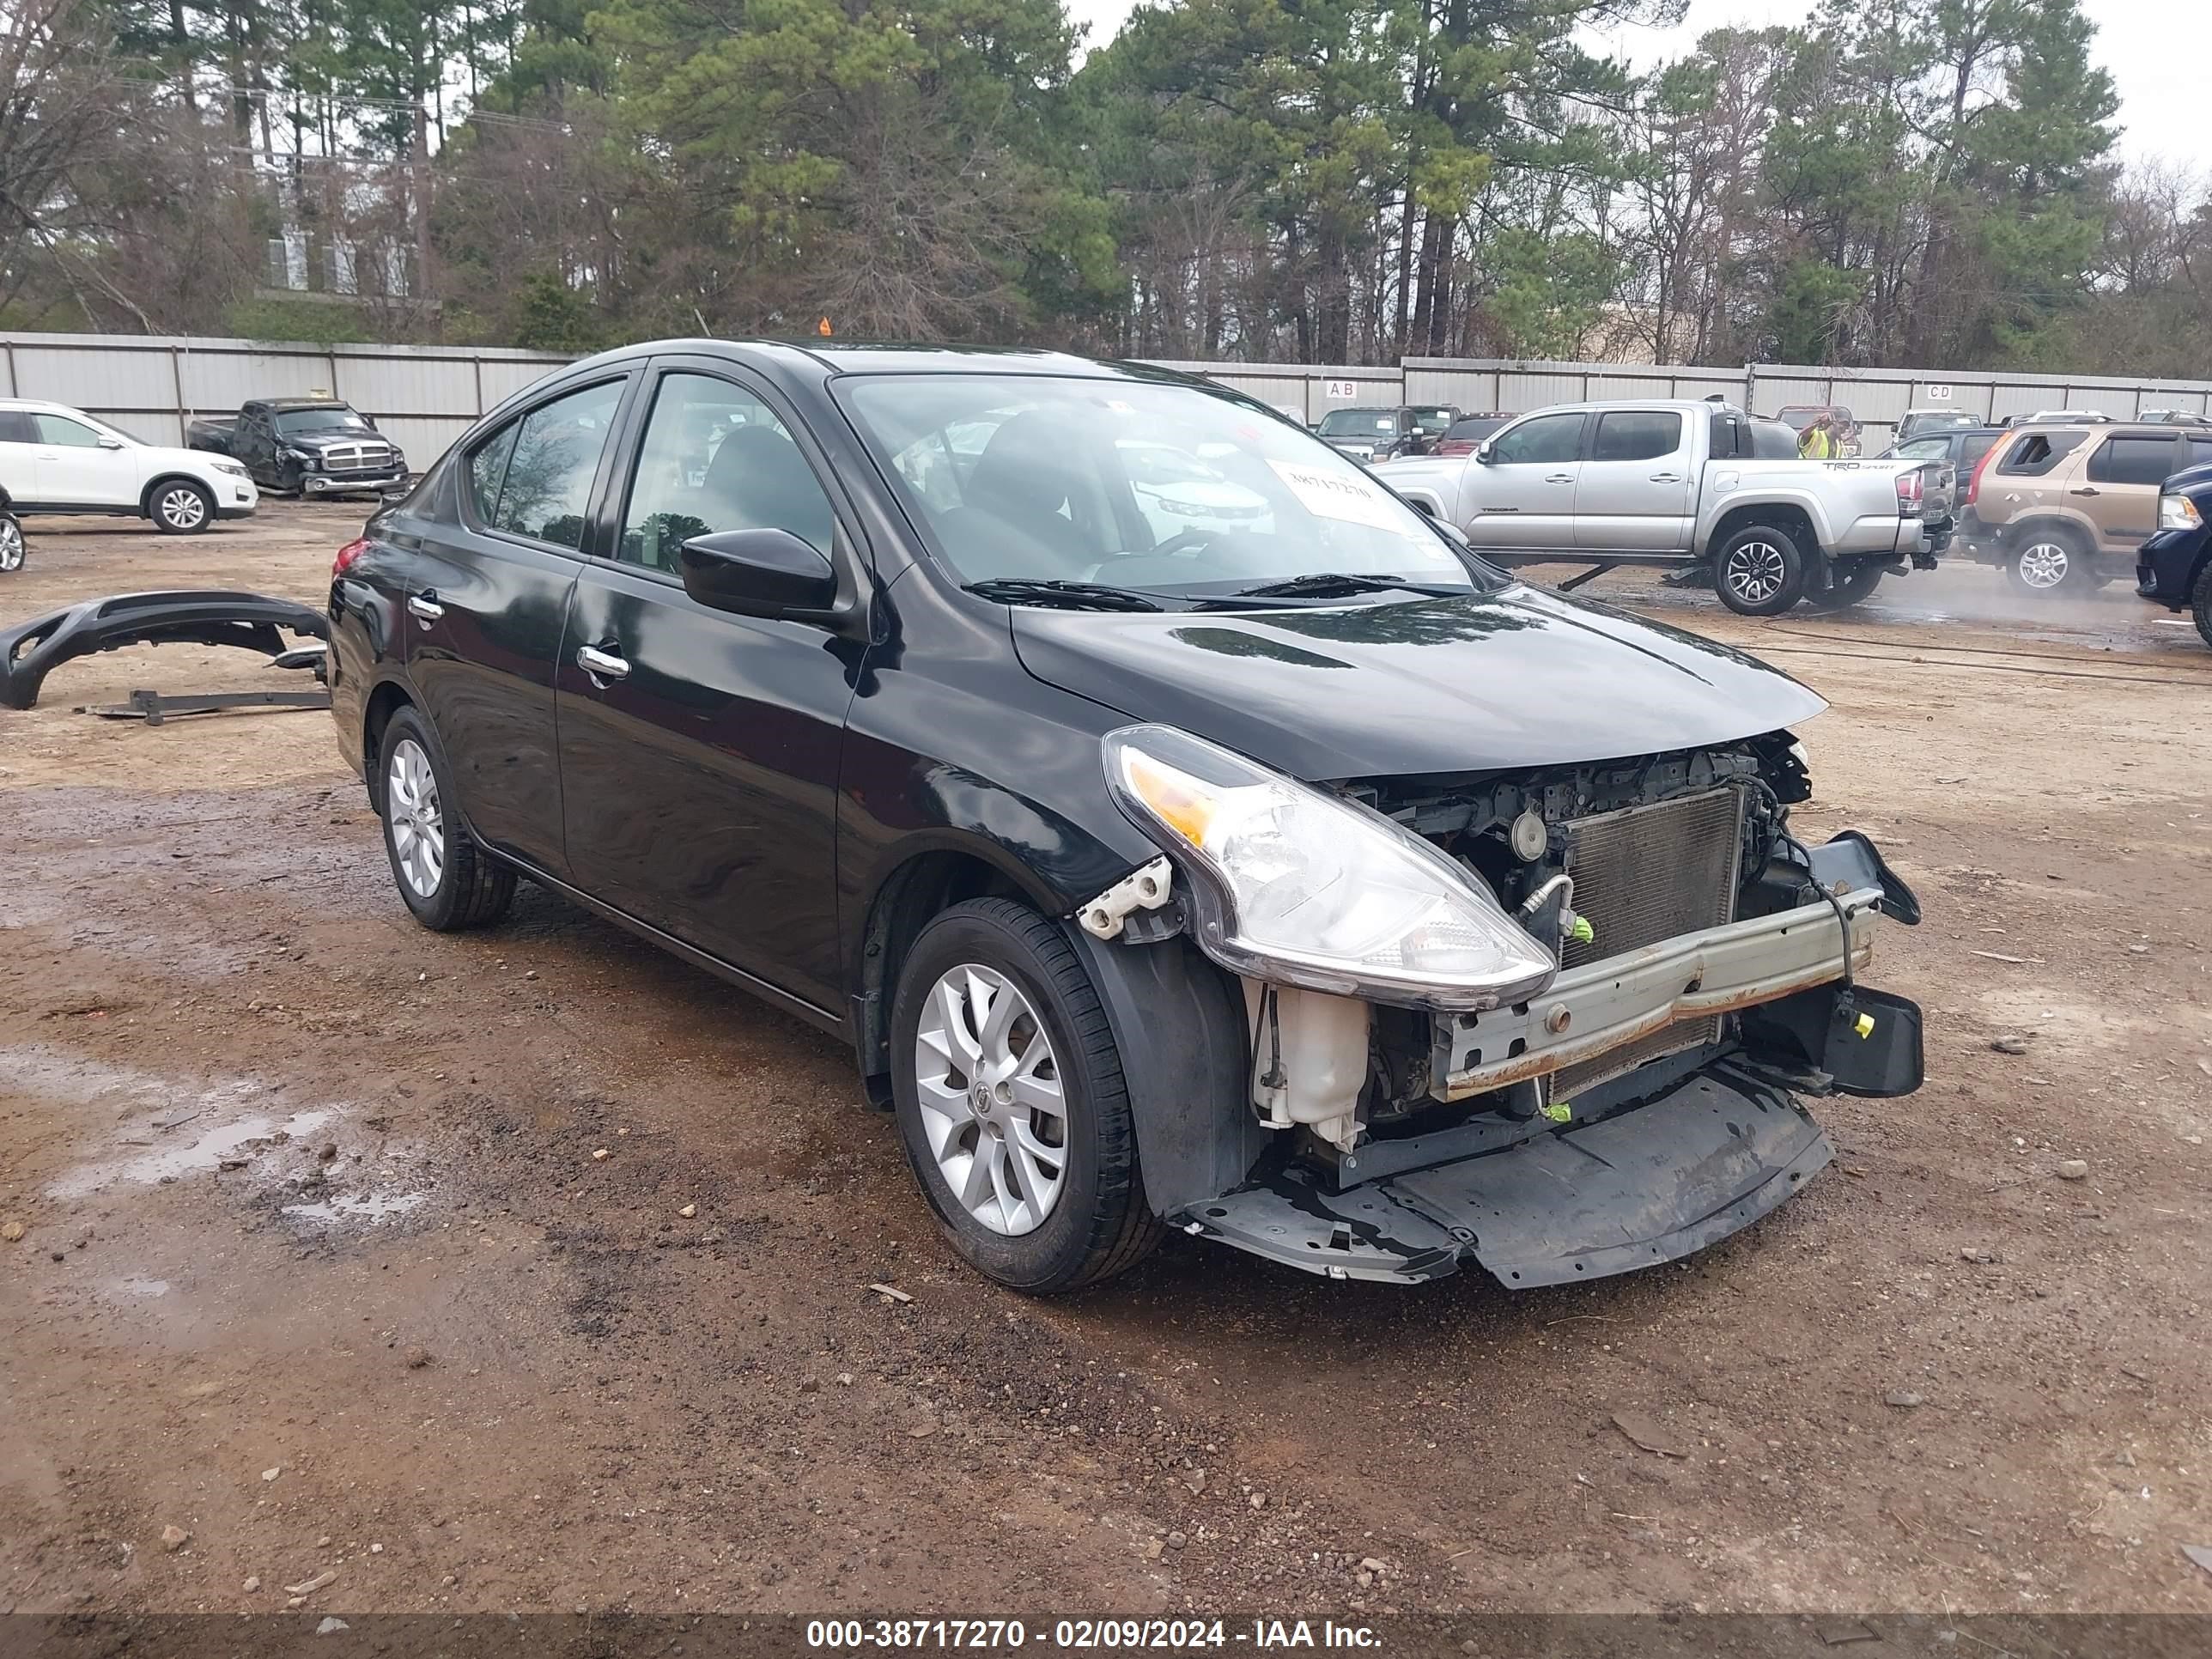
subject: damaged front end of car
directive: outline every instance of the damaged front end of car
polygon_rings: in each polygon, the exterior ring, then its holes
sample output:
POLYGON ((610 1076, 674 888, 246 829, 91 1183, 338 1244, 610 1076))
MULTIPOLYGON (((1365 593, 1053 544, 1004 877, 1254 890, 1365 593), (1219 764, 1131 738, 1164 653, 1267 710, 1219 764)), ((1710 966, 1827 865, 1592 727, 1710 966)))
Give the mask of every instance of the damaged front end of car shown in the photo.
MULTIPOLYGON (((1512 1289, 1598 1277, 1694 1253, 1773 1210, 1833 1157, 1800 1095, 1907 1095, 1922 1081, 1921 1012, 1912 1003, 1862 985, 1878 915, 1917 924, 1917 901, 1856 831, 1808 848, 1789 831, 1789 810, 1809 793, 1801 751, 1786 731, 1681 753, 1504 775, 1300 783, 1176 728, 1143 725, 1105 739, 1109 787, 1164 854, 1077 912, 1095 964, 1108 950, 1160 982, 1137 997, 1106 995, 1121 1024, 1159 1024, 1164 1006, 1198 1008, 1186 1029, 1122 1033, 1124 1054, 1164 1047, 1188 1056, 1184 1120, 1145 1136, 1146 1185, 1160 1215, 1181 1229, 1329 1277, 1417 1282, 1477 1262, 1512 1289), (1232 1081, 1221 1024, 1233 1017, 1239 1042, 1232 1081), (1235 1114, 1188 1108, 1234 1089, 1235 1114)), ((1159 1082, 1138 1059, 1132 1096, 1159 1082)))

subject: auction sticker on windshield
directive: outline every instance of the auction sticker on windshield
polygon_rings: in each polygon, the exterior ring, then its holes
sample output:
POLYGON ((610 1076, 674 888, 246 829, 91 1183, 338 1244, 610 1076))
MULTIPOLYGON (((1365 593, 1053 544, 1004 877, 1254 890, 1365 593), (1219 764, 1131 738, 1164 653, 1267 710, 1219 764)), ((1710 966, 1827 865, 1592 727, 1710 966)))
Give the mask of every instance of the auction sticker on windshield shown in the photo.
POLYGON ((1267 463, 1307 510, 1316 515, 1404 532, 1404 508, 1382 490, 1347 467, 1344 472, 1272 459, 1267 463))

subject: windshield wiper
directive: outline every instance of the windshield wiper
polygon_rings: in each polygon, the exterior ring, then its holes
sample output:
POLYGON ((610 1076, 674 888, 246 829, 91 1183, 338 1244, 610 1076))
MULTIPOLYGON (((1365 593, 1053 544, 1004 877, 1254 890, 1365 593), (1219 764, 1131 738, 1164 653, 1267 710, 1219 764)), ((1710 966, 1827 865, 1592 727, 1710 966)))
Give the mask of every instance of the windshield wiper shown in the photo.
POLYGON ((990 600, 1011 604, 1031 604, 1074 609, 1131 611, 1158 611, 1165 608, 1156 600, 1135 591, 1098 583, 1050 579, 999 578, 964 585, 966 591, 990 600))
POLYGON ((1456 596, 1474 591, 1468 586, 1449 586, 1407 580, 1344 573, 1318 573, 1301 575, 1234 591, 1230 598, 1330 598, 1373 592, 1403 591, 1432 596, 1456 596))

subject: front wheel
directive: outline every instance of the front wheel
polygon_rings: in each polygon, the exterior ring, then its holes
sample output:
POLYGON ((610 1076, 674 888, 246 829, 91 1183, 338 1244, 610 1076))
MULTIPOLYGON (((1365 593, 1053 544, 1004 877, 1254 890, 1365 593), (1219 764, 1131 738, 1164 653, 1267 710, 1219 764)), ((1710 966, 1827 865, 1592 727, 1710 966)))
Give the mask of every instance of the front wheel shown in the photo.
POLYGON ((1806 558, 1792 534, 1774 526, 1753 525, 1738 531, 1723 543, 1715 559, 1715 585, 1723 604, 1740 615, 1773 617, 1790 611, 1803 593, 1808 576, 1806 558))
POLYGON ((2039 598, 2082 589, 2090 584, 2089 556, 2075 538, 2067 532, 2034 532, 2026 536, 2009 558, 2007 568, 2013 586, 2021 592, 2039 598))
POLYGON ((1843 610, 1863 601, 1873 593, 1887 570, 1884 565, 1877 561, 1867 560, 1850 565, 1831 562, 1827 588, 1818 594, 1808 591, 1803 602, 1813 611, 1826 612, 1843 610))
POLYGON ((0 513, 0 574, 11 573, 21 568, 25 560, 26 543, 19 520, 11 514, 0 513))
POLYGON ((458 817, 445 764, 425 722, 414 708, 407 707, 392 714, 380 744, 378 805, 389 860, 399 894, 418 921, 433 931, 450 932, 488 925, 505 915, 517 885, 514 871, 487 855, 458 817))
POLYGON ((195 533, 208 529, 216 520, 216 504, 212 495, 202 485, 185 480, 168 480, 156 486, 149 506, 151 518, 162 532, 171 534, 195 533))
POLYGON ((983 1274, 1008 1287, 1037 1295, 1069 1291, 1118 1274, 1144 1257, 1162 1236, 1144 1195, 1127 1091, 1113 1035, 1087 971, 1059 923, 1009 899, 963 902, 939 915, 919 934, 897 976, 891 1029, 894 1103, 905 1153, 932 1210, 953 1247, 983 1274))
POLYGON ((2209 560, 2197 574, 2191 590, 2191 611, 2196 628, 2207 646, 2212 647, 2212 560, 2209 560))

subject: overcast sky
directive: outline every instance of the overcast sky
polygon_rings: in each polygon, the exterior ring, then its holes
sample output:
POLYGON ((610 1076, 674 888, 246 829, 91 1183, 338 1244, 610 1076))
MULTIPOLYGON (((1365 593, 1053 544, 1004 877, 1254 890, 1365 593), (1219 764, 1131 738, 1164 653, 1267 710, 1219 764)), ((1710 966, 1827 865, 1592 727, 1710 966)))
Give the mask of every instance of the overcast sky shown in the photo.
MULTIPOLYGON (((2199 0, 2083 0, 2083 9, 2100 26, 2094 49, 2099 61, 2112 76, 2120 96, 2121 155, 2130 161, 2161 157, 2194 173, 2212 167, 2203 100, 2208 58, 2212 59, 2212 8, 2199 0)), ((1690 0, 1686 22, 1674 29, 1626 28, 1612 37, 1611 49, 1640 68, 1684 53, 1705 30, 1734 24, 1764 25, 1798 21, 1810 9, 1805 0, 1690 0)), ((1133 8, 1133 0, 1066 0, 1072 15, 1091 27, 1089 43, 1095 47, 1110 38, 1133 8)))

